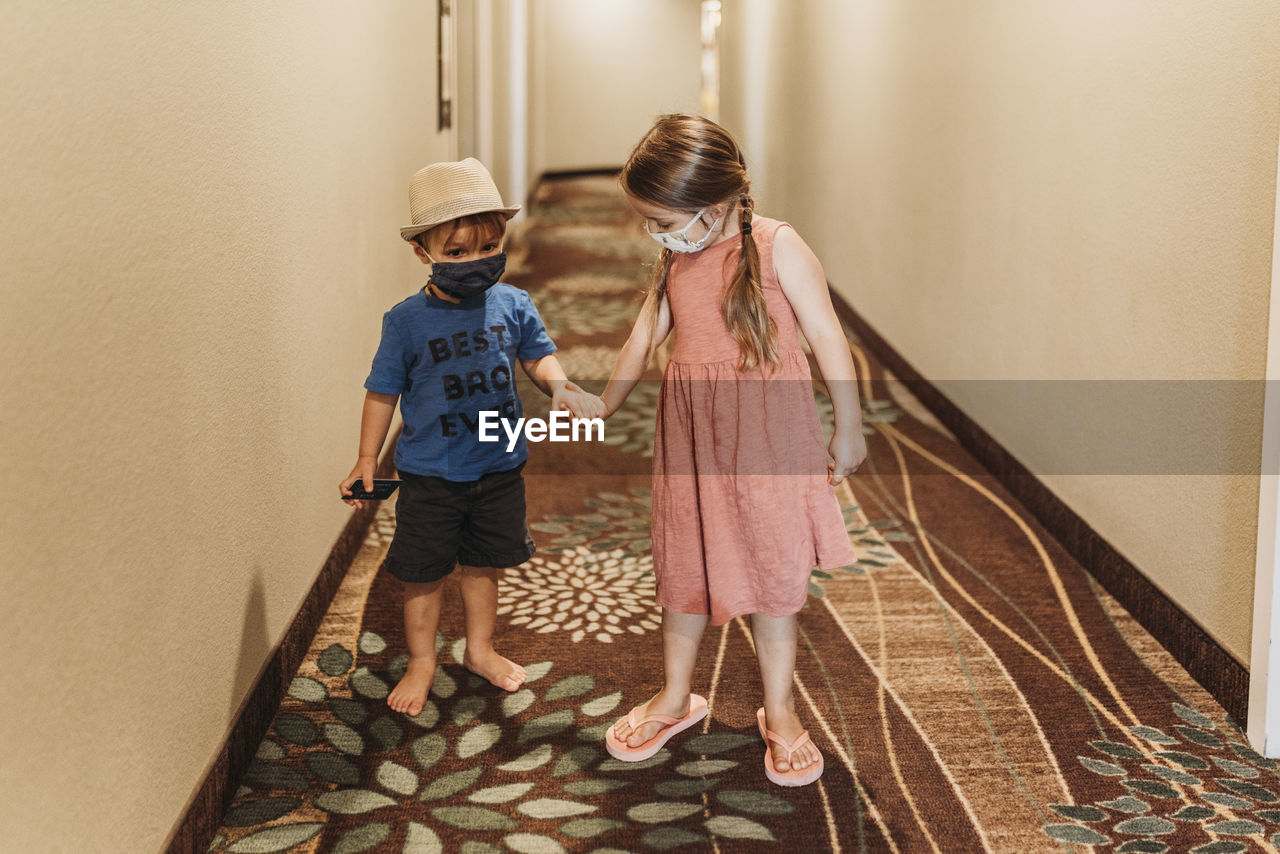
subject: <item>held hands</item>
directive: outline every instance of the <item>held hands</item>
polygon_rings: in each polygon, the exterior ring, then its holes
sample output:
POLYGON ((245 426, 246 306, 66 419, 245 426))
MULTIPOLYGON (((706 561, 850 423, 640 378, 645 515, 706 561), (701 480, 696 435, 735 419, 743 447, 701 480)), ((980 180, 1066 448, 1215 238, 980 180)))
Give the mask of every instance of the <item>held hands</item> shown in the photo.
POLYGON ((840 483, 857 469, 865 459, 867 455, 866 443, 859 423, 853 430, 836 431, 829 443, 828 449, 831 459, 828 463, 828 483, 834 486, 840 483))
POLYGON ((349 475, 340 483, 340 493, 345 503, 357 509, 362 507, 365 502, 359 499, 350 498, 352 487, 359 479, 363 481, 364 491, 369 491, 374 484, 375 472, 377 464, 377 458, 361 456, 349 475))
POLYGON ((600 397, 585 391, 571 381, 566 381, 562 387, 552 394, 552 409, 569 411, 574 418, 604 418, 607 414, 606 406, 600 397))

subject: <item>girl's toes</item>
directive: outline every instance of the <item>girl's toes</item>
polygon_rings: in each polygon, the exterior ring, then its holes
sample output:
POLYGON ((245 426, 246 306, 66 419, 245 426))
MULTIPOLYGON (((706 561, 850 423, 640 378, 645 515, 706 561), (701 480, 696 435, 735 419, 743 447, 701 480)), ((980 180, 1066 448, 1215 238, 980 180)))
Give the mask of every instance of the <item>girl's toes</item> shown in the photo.
POLYGON ((652 737, 652 735, 646 735, 642 736, 643 731, 652 725, 647 724, 645 727, 631 731, 625 742, 631 747, 638 747, 642 745, 652 737))

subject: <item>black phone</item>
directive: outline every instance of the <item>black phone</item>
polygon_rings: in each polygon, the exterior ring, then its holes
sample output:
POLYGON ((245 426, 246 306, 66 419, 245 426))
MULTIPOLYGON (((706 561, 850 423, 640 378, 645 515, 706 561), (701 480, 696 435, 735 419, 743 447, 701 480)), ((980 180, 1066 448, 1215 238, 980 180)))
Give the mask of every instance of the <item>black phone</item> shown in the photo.
POLYGON ((350 487, 351 495, 343 496, 344 500, 349 499, 374 500, 383 500, 391 496, 401 484, 401 480, 391 479, 374 479, 372 491, 364 492, 363 487, 363 481, 358 479, 350 487))

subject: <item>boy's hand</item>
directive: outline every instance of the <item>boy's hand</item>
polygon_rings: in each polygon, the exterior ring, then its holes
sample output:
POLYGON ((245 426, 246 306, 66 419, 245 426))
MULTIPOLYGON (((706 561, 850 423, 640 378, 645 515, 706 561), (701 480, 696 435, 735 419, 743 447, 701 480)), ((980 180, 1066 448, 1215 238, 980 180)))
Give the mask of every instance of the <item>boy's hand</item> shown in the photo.
POLYGON ((575 418, 603 418, 606 414, 606 408, 601 398, 593 394, 588 393, 572 382, 566 381, 563 387, 555 392, 552 397, 552 410, 568 410, 575 418))
POLYGON ((358 509, 363 506, 365 502, 359 499, 350 498, 352 485, 358 480, 363 482, 363 491, 370 491, 374 484, 377 461, 376 457, 362 457, 358 458, 356 465, 348 476, 340 485, 340 493, 345 503, 358 509))

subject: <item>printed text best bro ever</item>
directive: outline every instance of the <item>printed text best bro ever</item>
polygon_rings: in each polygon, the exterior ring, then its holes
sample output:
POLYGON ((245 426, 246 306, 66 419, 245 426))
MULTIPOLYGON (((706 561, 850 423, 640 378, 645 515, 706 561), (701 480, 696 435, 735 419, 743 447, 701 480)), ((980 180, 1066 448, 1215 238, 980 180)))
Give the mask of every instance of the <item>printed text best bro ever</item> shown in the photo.
MULTIPOLYGON (((465 412, 440 415, 441 436, 449 437, 457 435, 456 417, 468 429, 476 433, 479 442, 496 442, 501 440, 495 432, 499 423, 508 437, 507 454, 514 450, 522 430, 527 440, 534 443, 548 440, 553 442, 580 441, 580 429, 584 441, 604 441, 604 421, 598 418, 590 419, 570 418, 569 413, 562 411, 551 412, 549 421, 539 418, 516 418, 513 428, 510 418, 504 416, 514 415, 514 402, 505 401, 502 410, 481 410, 477 412, 478 422, 473 422, 465 412)), ((487 330, 482 328, 429 340, 428 347, 434 364, 450 361, 461 364, 471 361, 493 348, 502 350, 512 339, 511 329, 504 325, 491 325, 487 330)), ((478 394, 487 395, 510 388, 512 379, 507 366, 497 365, 488 374, 477 369, 442 375, 444 399, 456 400, 478 394)))

